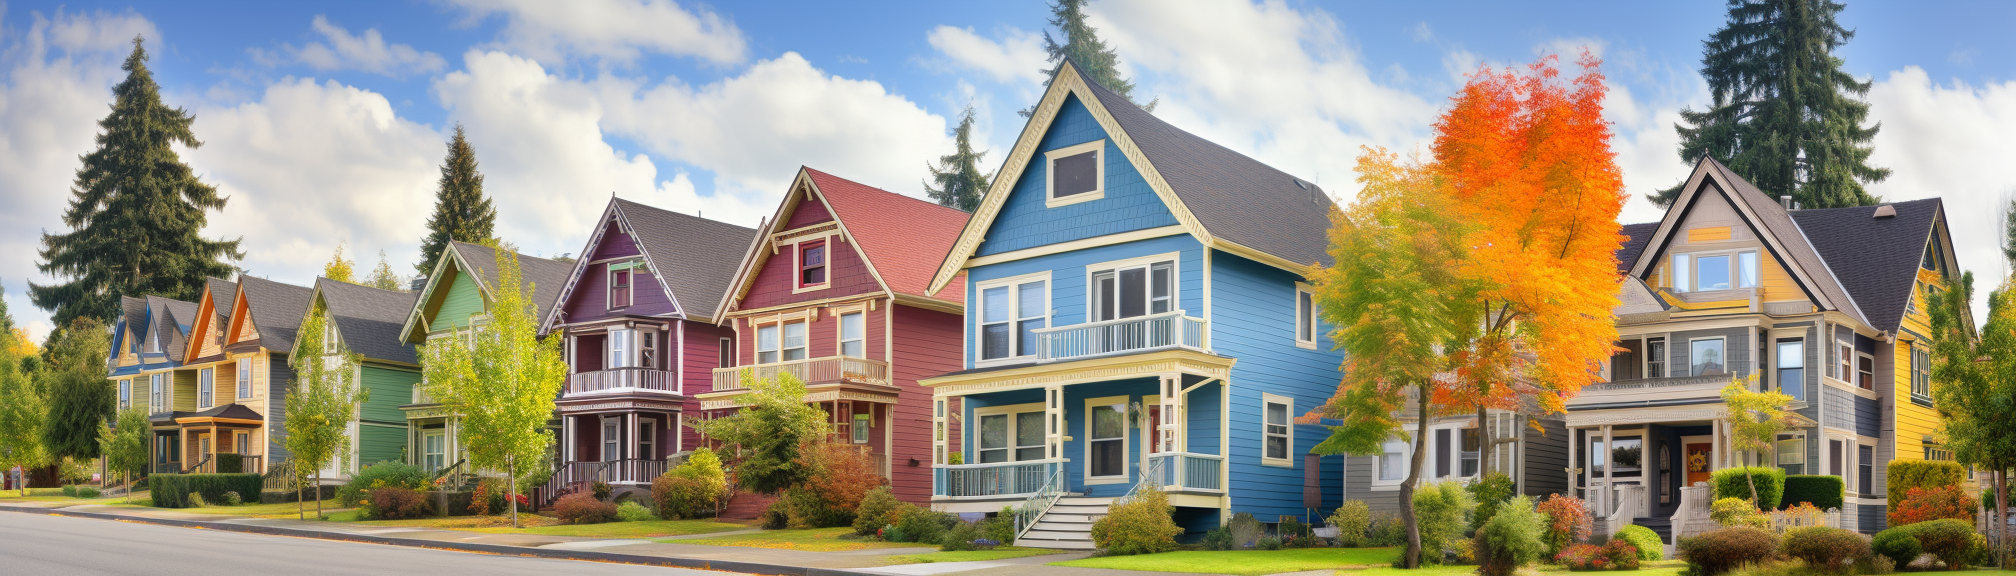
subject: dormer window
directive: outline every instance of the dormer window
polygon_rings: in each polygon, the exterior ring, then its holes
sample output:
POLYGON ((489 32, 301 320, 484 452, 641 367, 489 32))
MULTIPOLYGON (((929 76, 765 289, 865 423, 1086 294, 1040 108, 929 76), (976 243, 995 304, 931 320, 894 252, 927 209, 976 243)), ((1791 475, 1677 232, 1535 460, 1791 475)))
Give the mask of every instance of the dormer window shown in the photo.
POLYGON ((798 289, 824 287, 829 281, 828 268, 828 246, 825 240, 800 243, 797 250, 798 257, 797 266, 798 289))
POLYGON ((1048 192, 1046 206, 1056 207, 1103 198, 1103 163, 1104 139, 1054 150, 1046 152, 1047 184, 1048 192))
POLYGON ((631 305, 633 300, 633 293, 632 288, 635 262, 611 263, 609 270, 608 308, 613 310, 627 307, 631 305))

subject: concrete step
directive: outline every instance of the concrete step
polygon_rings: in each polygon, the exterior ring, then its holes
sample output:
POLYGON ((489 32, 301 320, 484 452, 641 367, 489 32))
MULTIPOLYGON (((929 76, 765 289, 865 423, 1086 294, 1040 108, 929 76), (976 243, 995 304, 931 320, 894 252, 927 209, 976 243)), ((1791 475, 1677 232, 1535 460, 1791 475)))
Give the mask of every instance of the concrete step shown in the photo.
POLYGON ((1092 524, 1081 522, 1060 522, 1052 520, 1047 517, 1039 521, 1032 526, 1032 530, 1067 532, 1080 532, 1089 534, 1092 524))
POLYGON ((1032 529, 1022 535, 1020 539, 1055 540, 1090 541, 1089 532, 1044 530, 1032 529))
POLYGON ((1096 506, 1090 505, 1068 505, 1061 504, 1050 507, 1045 514, 1055 514, 1101 516, 1106 515, 1110 510, 1110 506, 1100 505, 1096 506))
POLYGON ((1059 540, 1033 539, 1025 537, 1017 540, 1015 546, 1030 548, 1077 550, 1092 550, 1095 546, 1088 540, 1059 540))
POLYGON ((1088 525, 1105 516, 1105 514, 1090 515, 1076 514, 1064 514, 1050 513, 1042 516, 1038 521, 1052 522, 1075 523, 1084 524, 1088 525))
POLYGON ((1069 497, 1060 497, 1056 503, 1058 505, 1084 505, 1104 507, 1110 506, 1114 498, 1069 497))

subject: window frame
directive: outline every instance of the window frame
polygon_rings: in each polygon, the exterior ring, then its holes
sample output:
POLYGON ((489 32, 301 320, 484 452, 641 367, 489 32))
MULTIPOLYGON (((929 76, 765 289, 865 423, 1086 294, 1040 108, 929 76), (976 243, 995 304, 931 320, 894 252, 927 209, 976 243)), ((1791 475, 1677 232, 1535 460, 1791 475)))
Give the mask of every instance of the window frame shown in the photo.
POLYGON ((1929 350, 1913 342, 1908 344, 1910 349, 1910 370, 1912 379, 1910 383, 1909 396, 1911 401, 1925 406, 1931 406, 1930 383, 1931 362, 1929 350))
POLYGON ((627 308, 635 304, 635 293, 636 267, 640 262, 634 259, 624 259, 609 262, 605 267, 606 280, 605 293, 605 309, 610 310, 619 310, 627 308), (617 295, 620 291, 623 297, 621 305, 617 305, 617 295), (619 272, 622 281, 619 286, 619 272), (624 266, 619 270, 618 265, 624 266))
POLYGON ((636 337, 637 330, 633 328, 614 328, 606 332, 603 362, 603 369, 610 370, 635 367, 636 359, 633 348, 636 337))
POLYGON ((214 402, 215 398, 214 393, 214 367, 206 367, 198 371, 197 394, 198 406, 199 410, 211 408, 215 406, 214 402))
POLYGON ((1804 375, 1807 369, 1804 360, 1804 351, 1806 347, 1806 340, 1803 336, 1793 337, 1772 338, 1772 360, 1771 377, 1781 393, 1786 393, 1787 387, 1785 372, 1789 370, 1799 370, 1799 382, 1790 388, 1797 393, 1787 393, 1788 396, 1792 396, 1795 402, 1806 402, 1804 375), (1800 351, 1797 356, 1798 366, 1788 367, 1784 365, 1785 361, 1784 346, 1797 345, 1800 351))
POLYGON ((123 411, 131 408, 131 402, 133 379, 129 378, 118 381, 118 402, 119 410, 123 411))
POLYGON ((159 413, 164 412, 165 403, 164 380, 163 378, 164 374, 157 374, 149 375, 150 391, 150 403, 149 407, 150 413, 159 413))
POLYGON ((1675 272, 1669 283, 1675 293, 1716 292, 1757 288, 1761 287, 1761 255, 1757 249, 1747 247, 1673 254, 1671 258, 1671 269, 1675 272), (1700 287, 1702 258, 1727 257, 1725 266, 1729 287, 1708 289, 1700 287), (1752 284, 1744 285, 1745 256, 1749 256, 1750 264, 1754 265, 1750 271, 1752 284))
POLYGON ((600 444, 602 451, 600 455, 600 462, 608 462, 620 459, 611 457, 612 448, 615 453, 621 454, 622 429, 620 416, 603 416, 599 422, 601 435, 600 444))
POLYGON ((440 429, 422 429, 421 436, 422 460, 421 465, 429 472, 436 472, 446 467, 447 447, 445 428, 440 429), (429 444, 435 439, 439 439, 439 451, 433 451, 429 444), (431 460, 439 457, 438 465, 431 460))
POLYGON ((851 442, 855 444, 869 444, 872 440, 873 414, 857 412, 852 415, 851 442))
POLYGON ((1105 138, 1088 142, 1059 148, 1044 152, 1045 156, 1045 208, 1055 208, 1104 198, 1105 168, 1106 161, 1105 138), (1095 168, 1095 187, 1089 191, 1070 195, 1060 198, 1056 194, 1056 160, 1076 156, 1087 152, 1094 153, 1093 161, 1095 168))
POLYGON ((1381 453, 1373 457, 1372 485, 1379 487, 1396 487, 1405 481, 1407 469, 1413 454, 1419 443, 1418 437, 1415 441, 1403 440, 1399 435, 1393 435, 1381 444, 1381 453), (1389 468, 1383 465, 1382 460, 1389 454, 1397 454, 1399 466, 1389 468), (1396 472, 1391 480, 1384 477, 1387 472, 1396 472), (1397 452, 1392 450, 1397 447, 1397 452))
POLYGON ((1293 468, 1295 464, 1294 437, 1294 398, 1268 393, 1262 393, 1262 413, 1260 441, 1261 465, 1293 468), (1278 458, 1268 455, 1268 440, 1277 437, 1284 439, 1284 454, 1278 458), (1284 406, 1284 422, 1278 425, 1269 421, 1271 417, 1271 408, 1274 404, 1284 406), (1282 429, 1278 433, 1272 429, 1277 425, 1282 429))
POLYGON ((1132 446, 1133 426, 1126 422, 1125 407, 1131 406, 1131 398, 1126 396, 1084 399, 1085 416, 1083 420, 1084 432, 1082 446, 1085 465, 1082 471, 1082 483, 1088 485, 1127 483, 1133 475, 1133 453, 1132 446), (1093 451, 1096 442, 1110 442, 1115 440, 1119 442, 1121 472, 1117 475, 1093 476, 1093 451), (1097 438, 1093 436, 1096 424, 1095 411, 1100 408, 1110 408, 1116 404, 1124 407, 1120 412, 1122 420, 1121 431, 1119 437, 1097 438))
POLYGON ((836 356, 860 358, 868 358, 866 318, 865 310, 856 309, 837 314, 836 331, 836 356), (855 337, 850 339, 847 334, 847 325, 850 317, 856 322, 859 333, 855 337), (859 352, 855 354, 849 354, 847 348, 850 343, 856 344, 859 348, 859 352))
POLYGON ((1314 298, 1313 289, 1309 284, 1302 282, 1295 282, 1295 298, 1292 304, 1296 320, 1294 337, 1297 346, 1306 349, 1316 349, 1320 333, 1320 314, 1314 298), (1307 301, 1307 308, 1302 307, 1307 301))
POLYGON ((233 433, 234 447, 235 453, 241 455, 251 455, 252 453, 248 451, 251 436, 249 431, 240 430, 233 433))
POLYGON ((1830 366, 1830 375, 1840 381, 1846 383, 1851 387, 1855 387, 1853 375, 1855 367, 1853 358, 1857 352, 1851 341, 1841 339, 1837 337, 1833 339, 1833 352, 1835 357, 1830 366))
POLYGON ((1041 356, 1036 343, 1028 343, 1029 354, 1019 354, 1024 348, 1022 323, 1041 319, 1044 328, 1053 327, 1054 319, 1051 271, 1041 272, 975 282, 971 298, 976 304, 967 308, 972 365, 979 367, 1020 363, 1041 356), (985 338, 986 326, 1004 324, 1008 327, 1008 355, 996 358, 988 358, 985 338), (1007 288, 1008 316, 1005 320, 991 322, 986 319, 987 291, 994 288, 1007 288), (1041 316, 1021 316, 1023 286, 1033 283, 1041 285, 1041 316))
POLYGON ((1111 321, 1152 316, 1165 313, 1188 314, 1181 305, 1182 295, 1182 278, 1181 251, 1157 254, 1091 264, 1085 267, 1086 311, 1087 323, 1111 321), (1143 314, 1138 316, 1123 316, 1124 298, 1118 277, 1121 272, 1132 269, 1141 269, 1143 273, 1142 296, 1143 314), (1155 312, 1154 277, 1155 267, 1161 264, 1168 264, 1170 286, 1167 311, 1155 312), (1098 285, 1096 278, 1103 273, 1111 273, 1114 277, 1112 298, 1116 308, 1112 319, 1100 318, 1100 306, 1104 292, 1098 285))
POLYGON ((1729 353, 1727 336, 1712 336, 1714 337, 1692 338, 1688 339, 1689 351, 1689 377, 1700 376, 1727 375, 1733 373, 1728 357, 1729 353), (1721 342, 1721 374, 1713 374, 1696 373, 1695 368, 1698 364, 1698 360, 1694 345, 1701 342, 1712 341, 1721 342))
POLYGON ((658 423, 655 419, 645 418, 640 416, 637 421, 637 430, 635 440, 637 459, 648 460, 658 459, 657 452, 656 428, 658 423))
POLYGON ((793 244, 791 249, 793 256, 793 293, 830 288, 832 281, 833 244, 830 236, 820 236, 815 238, 807 238, 793 244), (819 282, 807 283, 804 278, 808 268, 804 260, 807 250, 820 249, 821 262, 812 268, 817 268, 822 278, 819 282))
POLYGON ((1665 378, 1670 377, 1670 358, 1671 338, 1665 335, 1644 337, 1644 359, 1642 369, 1646 378, 1665 378), (1655 340, 1658 347, 1658 354, 1653 354, 1653 347, 1655 340), (1653 370, 1655 363, 1659 369, 1653 370))
POLYGON ((1864 390, 1875 391, 1876 364, 1874 355, 1857 351, 1855 356, 1856 362, 1855 379, 1852 384, 1864 390), (1865 362, 1868 370, 1863 369, 1865 362))
MULTIPOLYGON (((1803 431, 1779 433, 1773 441, 1773 449, 1772 466, 1778 467, 1782 469, 1786 466, 1787 455, 1797 457, 1799 469, 1796 474, 1806 474, 1807 442, 1808 438, 1803 431), (1785 447, 1789 444, 1795 447, 1792 451, 1788 452, 1785 447)), ((1790 474, 1796 473, 1789 470, 1786 472, 1790 474)))
POLYGON ((253 372, 252 359, 248 358, 242 358, 237 361, 237 382, 236 391, 238 399, 249 399, 253 397, 255 390, 252 383, 253 372))
POLYGON ((737 359, 735 352, 735 339, 728 337, 720 337, 718 340, 717 357, 717 368, 733 368, 737 359))

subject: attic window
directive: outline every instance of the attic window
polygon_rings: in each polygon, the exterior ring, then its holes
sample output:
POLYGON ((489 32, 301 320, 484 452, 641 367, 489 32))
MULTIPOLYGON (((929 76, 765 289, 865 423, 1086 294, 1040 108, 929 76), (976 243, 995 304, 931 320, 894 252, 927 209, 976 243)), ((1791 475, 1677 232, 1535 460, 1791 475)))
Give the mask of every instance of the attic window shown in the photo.
POLYGON ((633 289, 634 269, 637 264, 634 260, 610 264, 608 269, 609 283, 607 303, 610 310, 631 306, 633 299, 633 289))
POLYGON ((1104 139, 1046 152, 1047 184, 1048 192, 1046 206, 1055 207, 1103 198, 1104 139))
POLYGON ((824 286, 828 281, 828 254, 827 243, 823 240, 801 243, 798 248, 798 287, 802 289, 824 286))

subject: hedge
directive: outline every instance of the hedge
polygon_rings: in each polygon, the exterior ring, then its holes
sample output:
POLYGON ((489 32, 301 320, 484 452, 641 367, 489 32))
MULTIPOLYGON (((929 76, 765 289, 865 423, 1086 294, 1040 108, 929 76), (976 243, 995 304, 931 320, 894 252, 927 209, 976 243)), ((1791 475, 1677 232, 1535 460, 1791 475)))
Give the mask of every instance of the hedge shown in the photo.
POLYGON ((155 474, 150 477, 152 487, 150 494, 153 506, 163 508, 185 508, 191 506, 186 497, 191 493, 200 493, 205 502, 217 503, 226 502, 225 492, 237 492, 243 502, 258 501, 263 487, 263 477, 257 474, 155 474))
POLYGON ((1823 510, 1843 508, 1845 485, 1842 477, 1821 475, 1789 475, 1785 477, 1782 501, 1784 508, 1803 503, 1809 503, 1823 510))
POLYGON ((1750 499, 1752 495, 1750 481, 1745 480, 1746 475, 1754 479, 1757 499, 1757 507, 1762 510, 1774 510, 1778 508, 1785 491, 1786 475, 1782 469, 1774 467, 1735 467, 1714 471, 1711 476, 1715 499, 1729 498, 1750 499))
POLYGON ((1892 506, 1903 501, 1910 488, 1922 487, 1927 488, 1946 486, 1956 486, 1962 483, 1966 472, 1959 463, 1948 461, 1907 460, 1894 460, 1889 462, 1886 474, 1887 482, 1887 499, 1892 506))
POLYGON ((218 453, 213 455, 216 472, 222 474, 232 474, 244 472, 243 467, 243 456, 235 453, 218 453))

